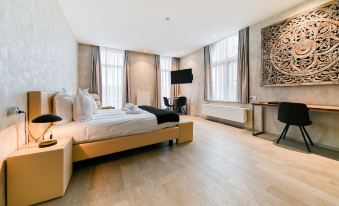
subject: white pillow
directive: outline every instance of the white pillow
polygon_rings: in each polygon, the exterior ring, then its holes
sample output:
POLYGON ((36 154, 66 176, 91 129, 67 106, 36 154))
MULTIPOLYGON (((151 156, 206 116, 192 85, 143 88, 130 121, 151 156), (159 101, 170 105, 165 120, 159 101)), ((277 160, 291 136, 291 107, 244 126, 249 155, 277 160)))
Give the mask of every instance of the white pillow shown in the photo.
POLYGON ((92 107, 93 114, 96 114, 98 111, 98 107, 93 96, 89 94, 88 89, 86 89, 82 91, 84 95, 88 96, 90 98, 92 107))
POLYGON ((92 119, 93 117, 93 112, 91 100, 89 96, 83 93, 86 93, 80 90, 82 89, 78 89, 77 93, 74 98, 73 107, 73 119, 78 122, 83 121, 88 121, 92 119))
POLYGON ((98 113, 98 107, 96 102, 92 96, 89 96, 91 100, 92 105, 92 109, 93 113, 94 114, 98 113))
POLYGON ((73 97, 69 95, 68 95, 64 92, 60 92, 56 94, 53 99, 53 114, 54 114, 62 118, 62 120, 54 123, 55 124, 62 124, 73 121, 72 120, 73 114, 72 115, 73 105, 73 97))

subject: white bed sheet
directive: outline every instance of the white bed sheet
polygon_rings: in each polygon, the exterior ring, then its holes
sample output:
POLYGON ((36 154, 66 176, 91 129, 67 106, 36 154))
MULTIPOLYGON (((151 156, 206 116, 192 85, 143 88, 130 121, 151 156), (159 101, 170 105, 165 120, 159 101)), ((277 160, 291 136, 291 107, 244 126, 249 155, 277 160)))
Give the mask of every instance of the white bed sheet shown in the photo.
POLYGON ((50 129, 52 132, 54 137, 72 137, 74 144, 86 143, 101 140, 110 139, 116 137, 145 133, 169 127, 173 127, 177 125, 177 122, 170 122, 159 124, 157 122, 156 116, 153 114, 143 110, 140 114, 127 114, 123 111, 119 109, 111 109, 107 110, 99 110, 98 113, 93 115, 93 119, 91 121, 81 122, 72 122, 60 125, 53 125, 50 129))

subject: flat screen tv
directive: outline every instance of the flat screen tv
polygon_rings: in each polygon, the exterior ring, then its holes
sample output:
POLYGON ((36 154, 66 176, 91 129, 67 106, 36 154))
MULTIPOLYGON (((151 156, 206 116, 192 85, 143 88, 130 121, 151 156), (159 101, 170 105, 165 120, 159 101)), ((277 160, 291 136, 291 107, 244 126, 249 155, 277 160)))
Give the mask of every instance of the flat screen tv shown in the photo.
POLYGON ((179 84, 192 83, 193 79, 192 69, 182 69, 184 70, 171 71, 171 84, 179 84))

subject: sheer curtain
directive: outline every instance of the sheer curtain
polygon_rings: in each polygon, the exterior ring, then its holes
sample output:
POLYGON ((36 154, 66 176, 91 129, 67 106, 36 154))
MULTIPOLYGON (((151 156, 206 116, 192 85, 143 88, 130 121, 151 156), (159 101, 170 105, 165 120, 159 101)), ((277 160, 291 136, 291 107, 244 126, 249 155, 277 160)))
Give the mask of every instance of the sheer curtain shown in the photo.
MULTIPOLYGON (((171 89, 170 93, 171 97, 175 97, 180 95, 180 85, 178 84, 173 84, 175 85, 170 85, 171 89)), ((179 66, 180 60, 181 59, 173 57, 172 60, 172 66, 171 71, 175 71, 179 70, 179 66)))
POLYGON ((102 104, 104 105, 113 106, 117 108, 121 108, 123 103, 123 89, 124 83, 123 84, 124 74, 124 63, 125 53, 123 50, 119 50, 108 48, 100 47, 100 57, 101 69, 102 91, 102 104))
POLYGON ((171 95, 171 79, 172 61, 172 57, 160 56, 160 63, 161 81, 161 107, 163 108, 167 107, 164 104, 163 97, 170 97, 171 95))
POLYGON ((209 100, 216 101, 223 101, 236 102, 238 99, 237 89, 238 81, 237 63, 238 55, 238 34, 234 34, 229 37, 219 41, 209 46, 210 58, 210 65, 211 69, 210 74, 210 81, 211 93, 209 96, 209 100))

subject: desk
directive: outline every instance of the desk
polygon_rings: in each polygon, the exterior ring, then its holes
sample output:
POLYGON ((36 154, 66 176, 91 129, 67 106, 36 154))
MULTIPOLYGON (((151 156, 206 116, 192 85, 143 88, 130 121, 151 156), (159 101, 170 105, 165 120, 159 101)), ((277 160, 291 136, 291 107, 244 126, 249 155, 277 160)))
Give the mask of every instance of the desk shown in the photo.
MULTIPOLYGON (((265 132, 264 127, 264 117, 263 117, 265 112, 264 108, 267 107, 278 107, 278 105, 279 103, 258 102, 259 103, 252 103, 252 134, 253 136, 264 133, 265 132), (261 114, 261 127, 262 125, 261 131, 257 132, 256 133, 255 126, 255 107, 258 106, 262 107, 261 114)), ((307 106, 310 110, 317 111, 318 111, 339 112, 339 106, 335 106, 317 105, 307 105, 307 106)))

